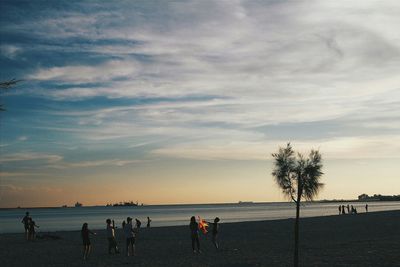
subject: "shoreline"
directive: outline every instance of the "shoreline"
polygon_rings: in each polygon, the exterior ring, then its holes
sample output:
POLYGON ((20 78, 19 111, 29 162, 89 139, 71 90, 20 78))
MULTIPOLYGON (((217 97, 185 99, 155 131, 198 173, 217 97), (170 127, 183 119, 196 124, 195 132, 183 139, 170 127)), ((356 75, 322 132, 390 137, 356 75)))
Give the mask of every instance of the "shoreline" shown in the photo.
MULTIPOLYGON (((141 229, 136 241, 137 257, 127 257, 124 253, 124 240, 121 229, 117 229, 116 234, 122 253, 117 255, 108 255, 105 229, 94 230, 98 234, 91 238, 93 251, 88 261, 84 262, 81 258, 81 240, 79 231, 61 231, 50 232, 62 238, 58 240, 37 240, 33 242, 28 242, 23 239, 23 234, 0 234, 0 255, 5 266, 121 266, 128 264, 135 266, 290 266, 292 262, 293 234, 294 218, 277 220, 225 223, 220 224, 220 250, 216 251, 211 242, 211 237, 202 234, 200 238, 203 254, 192 254, 188 226, 170 226, 146 228, 141 229)), ((400 242, 400 210, 363 213, 352 215, 336 215, 301 218, 300 223, 300 266, 400 266, 400 256, 398 249, 400 242)))
MULTIPOLYGON (((339 216, 354 216, 372 213, 389 212, 393 212, 397 211, 400 212, 400 208, 396 210, 374 211, 370 211, 367 213, 363 212, 356 214, 346 214, 348 213, 341 215, 336 214, 321 216, 313 216, 301 217, 301 214, 300 217, 301 220, 310 218, 312 219, 319 218, 323 218, 339 216)), ((243 221, 227 222, 223 222, 220 224, 228 225, 226 224, 248 223, 270 222, 273 221, 275 222, 289 220, 294 220, 295 217, 290 217, 286 218, 273 219, 251 220, 243 221)), ((50 234, 54 233, 73 232, 79 232, 80 230, 78 229, 76 230, 65 230, 43 231, 38 230, 37 234, 50 234)), ((160 228, 177 227, 181 227, 184 225, 170 225, 168 226, 153 226, 150 228, 160 228)), ((0 237, 4 235, 13 235, 22 233, 24 231, 19 231, 17 232, 0 233, 0 237)), ((103 228, 94 228, 90 230, 97 231, 103 231, 103 228)), ((121 227, 117 225, 117 229, 121 227)), ((142 229, 144 226, 142 222, 142 224, 142 229)), ((82 223, 84 222, 83 220, 82 223)), ((22 230, 22 225, 21 228, 22 230)))

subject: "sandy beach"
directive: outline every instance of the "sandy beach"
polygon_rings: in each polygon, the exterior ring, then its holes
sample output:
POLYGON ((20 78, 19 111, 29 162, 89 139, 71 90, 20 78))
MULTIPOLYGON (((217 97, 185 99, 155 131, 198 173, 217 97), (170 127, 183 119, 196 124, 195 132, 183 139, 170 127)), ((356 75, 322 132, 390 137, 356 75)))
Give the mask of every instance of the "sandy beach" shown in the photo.
MULTIPOLYGON (((107 255, 107 242, 104 229, 96 230, 97 235, 92 237, 93 252, 87 261, 83 261, 81 257, 81 240, 79 231, 59 232, 49 233, 62 238, 58 240, 47 239, 30 242, 25 241, 23 234, 0 234, 0 251, 2 266, 186 266, 292 266, 293 236, 293 219, 282 220, 234 223, 222 223, 220 229, 220 250, 216 251, 211 242, 211 236, 201 235, 202 254, 192 254, 189 228, 181 226, 176 227, 142 228, 137 239, 137 255, 133 257, 127 257, 124 252, 124 245, 122 232, 117 229, 117 237, 122 253, 118 255, 107 255)), ((389 211, 387 212, 373 212, 366 214, 319 217, 301 219, 300 234, 300 266, 400 266, 400 211, 389 211)))

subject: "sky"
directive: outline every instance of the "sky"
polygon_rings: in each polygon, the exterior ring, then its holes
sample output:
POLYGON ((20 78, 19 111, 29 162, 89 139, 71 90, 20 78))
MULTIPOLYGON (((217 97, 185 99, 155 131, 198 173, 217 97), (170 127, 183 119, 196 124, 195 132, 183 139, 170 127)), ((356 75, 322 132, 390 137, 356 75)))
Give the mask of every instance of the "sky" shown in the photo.
POLYGON ((8 110, 0 113, 0 207, 73 205, 77 200, 87 206, 131 200, 147 204, 192 203, 215 203, 245 201, 287 201, 272 178, 273 159, 271 154, 290 141, 296 151, 307 154, 311 149, 320 149, 324 162, 322 182, 326 185, 316 199, 353 199, 363 193, 400 194, 400 122, 400 1, 279 1, 273 0, 255 1, 27 1, 1 0, 0 5, 0 80, 23 79, 15 87, 1 94, 1 102, 8 110))

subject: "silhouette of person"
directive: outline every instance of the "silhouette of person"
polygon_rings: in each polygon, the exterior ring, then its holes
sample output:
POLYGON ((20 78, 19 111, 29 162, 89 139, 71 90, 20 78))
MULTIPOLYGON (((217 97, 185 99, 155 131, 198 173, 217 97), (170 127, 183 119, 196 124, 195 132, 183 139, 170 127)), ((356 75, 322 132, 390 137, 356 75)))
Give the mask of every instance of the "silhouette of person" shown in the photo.
POLYGON ((348 203, 347 206, 347 213, 350 214, 350 208, 348 203))
POLYGON ((141 221, 139 219, 135 218, 136 224, 137 229, 139 230, 141 226, 141 221))
POLYGON ((218 222, 219 224, 220 219, 217 217, 216 216, 213 223, 210 222, 208 223, 212 225, 212 242, 217 250, 219 249, 218 238, 219 226, 218 222))
POLYGON ((342 206, 342 214, 346 214, 345 210, 345 206, 343 204, 342 206))
POLYGON ((196 244, 197 246, 197 252, 201 253, 200 249, 199 232, 199 227, 197 222, 196 221, 195 216, 192 216, 190 220, 190 224, 189 225, 191 233, 191 237, 193 253, 196 253, 195 246, 196 244))
POLYGON ((83 258, 85 261, 88 257, 90 253, 91 249, 91 244, 90 240, 89 235, 90 234, 96 235, 97 234, 88 229, 88 223, 84 223, 82 226, 81 235, 83 243, 83 258))
POLYGON ((110 255, 113 248, 114 250, 114 251, 117 255, 119 252, 115 236, 115 229, 116 229, 114 220, 111 221, 111 219, 107 219, 106 221, 107 227, 106 225, 106 229, 108 244, 108 252, 110 255))
POLYGON ((28 225, 28 239, 33 240, 35 240, 36 234, 35 227, 38 228, 41 226, 36 225, 35 221, 30 217, 29 216, 28 225))
POLYGON ((366 204, 365 207, 366 213, 368 213, 368 204, 366 204))
POLYGON ((339 216, 341 213, 341 206, 340 204, 338 208, 339 212, 339 216))
POLYGON ((147 217, 147 228, 150 228, 150 225, 151 221, 150 217, 147 217))
POLYGON ((132 218, 130 217, 127 218, 127 223, 125 224, 123 229, 126 240, 126 248, 127 256, 134 256, 135 254, 135 234, 132 225, 132 218))
POLYGON ((25 212, 27 213, 25 215, 21 221, 24 225, 25 232, 25 236, 26 240, 29 240, 29 218, 30 220, 29 212, 25 212))

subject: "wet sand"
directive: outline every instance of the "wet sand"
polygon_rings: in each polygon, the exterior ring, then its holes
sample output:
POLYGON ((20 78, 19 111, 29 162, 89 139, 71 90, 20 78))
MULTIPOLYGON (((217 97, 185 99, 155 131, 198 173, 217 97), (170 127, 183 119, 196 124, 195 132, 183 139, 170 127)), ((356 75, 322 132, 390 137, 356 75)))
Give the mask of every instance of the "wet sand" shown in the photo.
MULTIPOLYGON (((79 231, 57 232, 49 233, 62 237, 58 240, 37 240, 33 242, 25 242, 23 234, 0 234, 0 250, 1 266, 155 266, 292 266, 294 219, 269 221, 234 223, 222 223, 220 227, 220 250, 216 251, 211 242, 211 236, 201 235, 202 254, 193 254, 191 247, 190 234, 188 226, 149 228, 142 228, 137 239, 137 255, 132 258, 125 255, 124 244, 122 232, 118 229, 116 233, 122 254, 108 255, 107 248, 107 242, 104 230, 97 230, 97 235, 92 237, 92 253, 87 261, 83 261, 81 257, 81 240, 79 231)), ((362 213, 357 215, 344 215, 308 218, 301 219, 300 228, 300 266, 400 266, 400 211, 362 213)))

